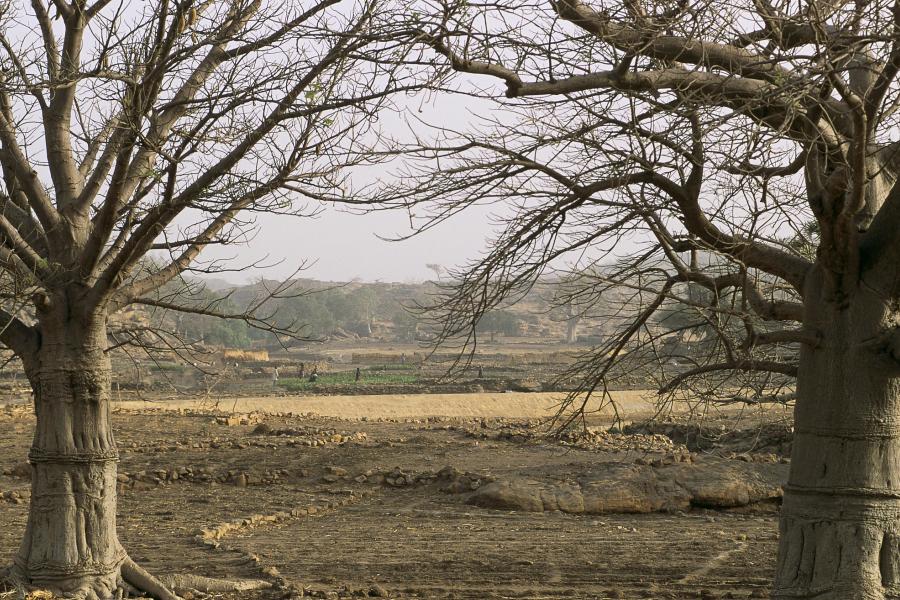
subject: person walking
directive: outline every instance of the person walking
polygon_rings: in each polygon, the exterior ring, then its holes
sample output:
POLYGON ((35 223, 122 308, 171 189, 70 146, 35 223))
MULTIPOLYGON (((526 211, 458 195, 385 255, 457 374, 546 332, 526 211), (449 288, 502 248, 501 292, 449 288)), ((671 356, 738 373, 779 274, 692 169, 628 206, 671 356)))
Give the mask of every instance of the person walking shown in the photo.
POLYGON ((279 375, 278 368, 276 365, 273 370, 272 378, 272 382, 273 388, 277 387, 278 383, 279 375))

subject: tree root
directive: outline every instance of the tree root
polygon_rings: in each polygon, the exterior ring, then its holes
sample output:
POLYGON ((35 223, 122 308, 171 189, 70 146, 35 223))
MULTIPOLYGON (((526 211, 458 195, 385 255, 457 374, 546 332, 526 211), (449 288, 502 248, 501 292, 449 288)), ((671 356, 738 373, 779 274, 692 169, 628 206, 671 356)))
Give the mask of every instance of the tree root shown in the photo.
POLYGON ((129 584, 133 586, 142 592, 149 594, 158 600, 182 600, 176 594, 171 591, 158 580, 137 564, 130 557, 126 557, 121 567, 121 574, 123 579, 129 584))
POLYGON ((189 574, 173 574, 157 579, 129 558, 126 558, 121 568, 122 577, 127 583, 159 600, 181 600, 177 594, 188 591, 197 591, 205 593, 215 593, 253 591, 272 588, 274 584, 263 580, 233 580, 212 578, 189 574))
POLYGON ((0 600, 5 600, 9 598, 17 600, 26 597, 26 587, 23 579, 15 566, 8 566, 0 570, 0 600))
MULTIPOLYGON (((120 587, 116 592, 116 598, 121 598, 126 591, 149 595, 158 600, 182 600, 178 594, 190 591, 207 593, 242 592, 269 589, 273 587, 272 582, 261 580, 236 580, 212 578, 189 574, 174 574, 156 578, 127 556, 120 566, 120 587)), ((29 588, 22 579, 18 577, 14 568, 0 568, 0 600, 15 599, 25 598, 29 588)), ((93 599, 97 595, 91 595, 93 599)))
POLYGON ((169 588, 177 592, 192 590, 209 593, 253 591, 272 588, 274 584, 263 580, 235 580, 211 578, 197 575, 174 574, 161 578, 169 588))

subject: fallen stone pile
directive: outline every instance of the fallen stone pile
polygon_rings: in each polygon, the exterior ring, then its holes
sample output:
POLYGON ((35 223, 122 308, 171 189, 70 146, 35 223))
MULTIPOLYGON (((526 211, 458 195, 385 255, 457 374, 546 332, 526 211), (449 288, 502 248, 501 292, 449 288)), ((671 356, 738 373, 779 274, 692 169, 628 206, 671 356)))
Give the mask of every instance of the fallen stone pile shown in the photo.
MULTIPOLYGON (((176 468, 147 470, 138 471, 133 473, 120 471, 117 476, 121 493, 127 489, 140 488, 151 486, 162 486, 176 483, 213 484, 227 484, 245 488, 249 485, 270 485, 278 483, 292 475, 287 469, 273 469, 260 472, 252 472, 237 470, 230 470, 220 473, 214 473, 211 468, 203 467, 184 466, 176 468)), ((304 469, 297 474, 304 477, 304 469)))
POLYGON ((635 452, 656 453, 689 452, 686 448, 673 442, 670 437, 655 432, 624 432, 610 431, 605 428, 591 427, 584 429, 575 429, 556 434, 547 430, 546 424, 541 421, 532 419, 525 420, 485 419, 473 423, 457 425, 444 425, 441 429, 461 432, 468 437, 481 440, 505 441, 515 443, 557 443, 564 446, 603 452, 635 452))
POLYGON ((189 441, 185 440, 143 440, 120 444, 120 450, 136 454, 176 452, 188 450, 242 450, 250 448, 276 449, 282 446, 291 447, 317 447, 344 444, 350 442, 366 442, 369 435, 365 432, 340 431, 315 428, 307 429, 289 429, 277 430, 277 439, 270 439, 258 435, 248 438, 231 439, 216 437, 189 441))
POLYGON ((14 490, 0 491, 0 501, 12 504, 22 504, 28 501, 31 496, 30 490, 26 489, 14 490))
POLYGON ((441 484, 442 491, 453 493, 469 492, 475 490, 486 482, 493 481, 493 477, 467 472, 462 472, 449 465, 438 471, 429 470, 416 472, 404 470, 398 467, 388 470, 371 469, 354 476, 344 468, 331 466, 326 468, 326 474, 322 477, 322 481, 328 483, 336 483, 341 481, 372 484, 395 488, 414 487, 431 485, 436 483, 441 484))
POLYGON ((255 425, 261 423, 264 417, 259 413, 253 412, 255 413, 241 414, 232 414, 232 415, 216 417, 214 422, 219 425, 232 426, 240 426, 255 425))
POLYGON ((350 432, 312 426, 306 426, 294 428, 273 428, 265 423, 259 423, 252 432, 255 436, 270 436, 282 438, 306 438, 301 440, 288 440, 301 443, 297 445, 323 445, 327 443, 339 444, 354 441, 365 441, 368 437, 367 433, 358 431, 350 432))
POLYGON ((671 438, 659 434, 625 433, 613 432, 600 428, 588 428, 584 430, 567 431, 560 434, 559 441, 561 445, 605 452, 628 452, 665 453, 690 454, 687 448, 680 444, 676 445, 671 438))
POLYGON ((767 423, 752 427, 739 427, 723 423, 699 423, 669 417, 666 421, 634 424, 623 427, 623 433, 635 435, 662 435, 670 439, 675 443, 684 445, 693 452, 719 450, 724 455, 729 453, 736 457, 743 455, 765 455, 790 456, 794 428, 788 423, 767 423))
MULTIPOLYGON (((151 487, 185 483, 204 485, 220 484, 241 487, 277 484, 312 476, 308 469, 271 469, 258 472, 233 469, 218 473, 207 467, 182 466, 176 468, 143 470, 135 472, 120 471, 117 476, 120 494, 130 489, 147 489, 151 487)), ((332 484, 343 482, 400 488, 425 486, 437 483, 442 484, 442 490, 451 493, 469 492, 494 479, 488 476, 460 471, 452 467, 446 467, 438 471, 427 470, 415 472, 395 467, 391 469, 371 469, 355 474, 340 466, 328 466, 319 480, 321 483, 332 484)))
POLYGON ((22 404, 7 404, 0 407, 0 416, 17 418, 34 415, 33 408, 30 403, 26 403, 22 404))

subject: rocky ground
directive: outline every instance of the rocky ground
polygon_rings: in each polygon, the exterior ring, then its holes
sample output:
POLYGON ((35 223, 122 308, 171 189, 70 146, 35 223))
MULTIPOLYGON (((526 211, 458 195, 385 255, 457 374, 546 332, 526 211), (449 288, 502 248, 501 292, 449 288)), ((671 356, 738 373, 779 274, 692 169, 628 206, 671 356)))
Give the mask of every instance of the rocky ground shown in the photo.
MULTIPOLYGON (((157 575, 187 574, 269 582, 271 589, 212 595, 230 599, 319 597, 488 598, 765 598, 774 563, 780 483, 786 475, 789 428, 779 422, 728 418, 709 419, 701 426, 681 420, 609 430, 604 424, 557 439, 544 438, 539 421, 490 417, 347 419, 291 412, 231 414, 202 409, 116 411, 115 424, 122 455, 119 480, 121 538, 133 557, 157 575)), ((27 452, 33 421, 26 407, 0 407, 0 514, 0 564, 10 561, 24 525, 28 496, 27 452)))

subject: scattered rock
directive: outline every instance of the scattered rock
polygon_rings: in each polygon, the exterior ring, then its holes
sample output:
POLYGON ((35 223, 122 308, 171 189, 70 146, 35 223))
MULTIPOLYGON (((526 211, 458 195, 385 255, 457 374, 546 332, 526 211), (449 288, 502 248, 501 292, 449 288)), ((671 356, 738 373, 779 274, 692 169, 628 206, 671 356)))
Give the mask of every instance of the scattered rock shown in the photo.
POLYGON ((234 414, 216 417, 213 421, 217 424, 229 426, 254 425, 258 424, 262 422, 262 415, 255 413, 249 413, 247 414, 234 414))
POLYGON ((793 436, 793 427, 787 423, 768 423, 753 427, 743 427, 727 422, 700 423, 681 417, 669 417, 663 421, 628 425, 624 428, 624 432, 630 434, 650 434, 663 435, 669 438, 675 443, 684 445, 692 452, 718 450, 731 457, 752 462, 775 462, 781 457, 790 455, 793 436))

